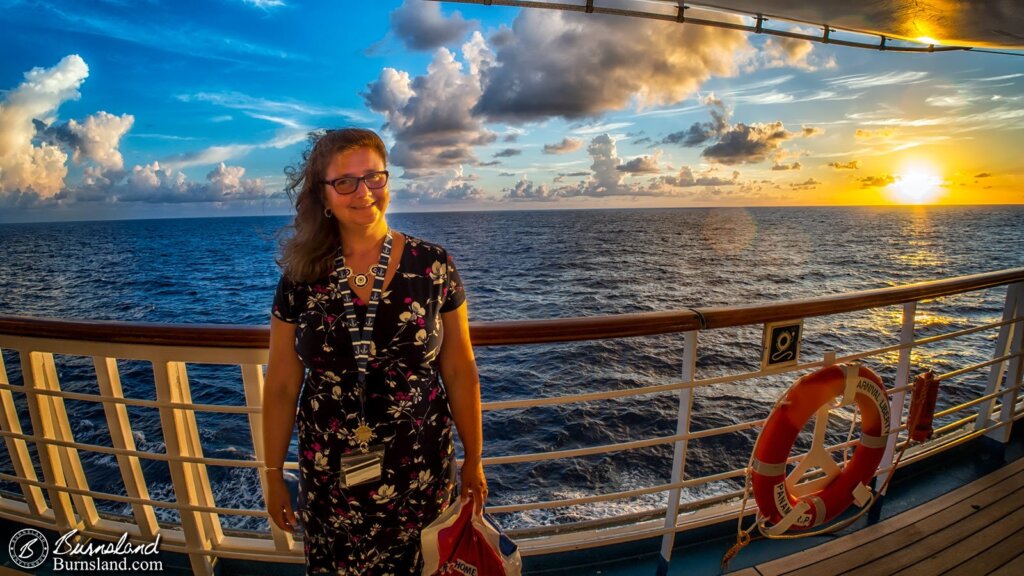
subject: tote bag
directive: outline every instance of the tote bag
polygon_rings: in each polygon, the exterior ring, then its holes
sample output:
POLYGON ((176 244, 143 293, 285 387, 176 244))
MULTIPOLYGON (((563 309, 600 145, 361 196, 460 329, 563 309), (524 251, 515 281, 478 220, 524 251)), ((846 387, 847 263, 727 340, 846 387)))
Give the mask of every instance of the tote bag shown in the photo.
POLYGON ((501 531, 488 515, 475 515, 472 498, 464 498, 449 507, 433 522, 421 531, 422 554, 424 559, 423 576, 521 576, 522 561, 516 544, 501 531))

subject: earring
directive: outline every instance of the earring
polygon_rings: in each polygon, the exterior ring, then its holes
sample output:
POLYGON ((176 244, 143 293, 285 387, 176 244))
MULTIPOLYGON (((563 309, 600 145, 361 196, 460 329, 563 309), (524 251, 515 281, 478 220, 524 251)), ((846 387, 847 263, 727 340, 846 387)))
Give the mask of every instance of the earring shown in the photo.
POLYGON ((328 219, 332 218, 333 214, 330 208, 325 208, 323 212, 324 216, 328 219))

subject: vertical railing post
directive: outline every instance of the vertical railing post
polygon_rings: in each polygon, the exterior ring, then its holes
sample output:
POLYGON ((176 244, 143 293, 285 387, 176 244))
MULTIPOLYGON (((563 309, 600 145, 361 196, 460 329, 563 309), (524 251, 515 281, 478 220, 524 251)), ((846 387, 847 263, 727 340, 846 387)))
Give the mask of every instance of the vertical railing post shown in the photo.
MULTIPOLYGON (((126 405, 122 403, 110 402, 103 402, 103 407, 112 442, 115 448, 135 451, 136 447, 126 405)), ((108 399, 124 399, 116 358, 93 357, 94 365, 101 397, 108 399)), ((146 499, 150 497, 138 456, 119 454, 116 457, 127 494, 134 498, 146 499)), ((153 507, 145 504, 134 503, 131 505, 136 523, 144 540, 153 541, 159 532, 159 528, 153 507)))
MULTIPOLYGON (((46 382, 50 372, 46 366, 53 363, 52 353, 21 351, 20 355, 27 399, 34 436, 49 440, 58 439, 58 433, 52 404, 48 395, 36 393, 50 388, 46 382)), ((36 447, 40 465, 46 482, 57 487, 47 489, 50 506, 54 513, 55 529, 63 534, 73 529, 82 529, 83 527, 75 515, 69 493, 58 488, 67 486, 65 472, 60 447, 49 443, 37 443, 36 447)))
MULTIPOLYGON (((1015 380, 1007 379, 1006 391, 1016 390, 1020 376, 1020 368, 1019 359, 1010 359, 1017 361, 995 363, 990 369, 984 395, 995 394, 1001 387, 1004 375, 1015 378, 1015 380), (1016 374, 1007 374, 1007 367, 1016 374)), ((996 358, 1007 355, 1014 346, 1018 353, 1021 348, 1020 340, 1023 330, 1019 322, 1001 325, 992 357, 996 358)), ((1002 321, 1007 322, 1022 315, 1021 309, 1024 308, 1024 283, 1014 283, 1007 288, 1002 321)), ((981 430, 993 424, 991 418, 995 403, 995 397, 980 404, 974 430, 981 430)), ((1005 443, 1009 437, 1009 425, 1002 428, 990 431, 985 435, 1005 443)))
MULTIPOLYGON (((907 347, 900 348, 894 387, 902 388, 908 385, 911 379, 910 371, 911 367, 912 345, 915 338, 915 320, 917 301, 904 303, 900 336, 900 344, 907 347)), ((895 471, 891 468, 895 461, 895 451, 899 438, 906 395, 906 389, 892 395, 889 400, 891 417, 888 438, 882 460, 882 467, 887 470, 878 475, 875 486, 886 486, 886 481, 895 471)))
MULTIPOLYGON (((89 488, 82 465, 78 449, 72 446, 61 446, 57 448, 62 461, 66 484, 74 489, 88 492, 89 488)), ((65 442, 75 442, 68 417, 64 398, 53 395, 47 395, 51 408, 56 439, 65 442)), ((99 516, 93 498, 87 495, 71 493, 71 498, 76 507, 78 516, 86 528, 91 528, 99 522, 99 516)), ((43 356, 45 373, 44 381, 48 389, 53 392, 61 391, 53 355, 48 353, 43 356)))
MULTIPOLYGON (((159 409, 162 430, 167 454, 173 456, 191 456, 193 443, 191 428, 184 409, 162 406, 159 409)), ((194 464, 175 459, 168 462, 177 504, 198 505, 205 499, 202 493, 209 492, 209 485, 200 485, 194 472, 194 464)), ((184 363, 171 361, 159 362, 154 361, 154 375, 158 402, 184 403, 184 363)), ((202 513, 193 510, 179 509, 181 523, 188 547, 194 550, 208 550, 212 547, 211 536, 207 532, 202 513)), ((214 568, 211 556, 200 552, 189 552, 190 563, 194 574, 204 576, 212 576, 214 568)))
MULTIPOLYGON (((5 437, 5 444, 15 472, 19 478, 34 481, 38 480, 35 469, 32 464, 26 441, 19 438, 5 437)), ((19 434, 23 434, 12 392, 6 389, 0 389, 0 430, 19 434)), ((44 513, 47 507, 42 491, 38 486, 24 483, 19 483, 22 493, 29 510, 33 515, 41 517, 44 513)), ((9 385, 9 381, 2 354, 0 352, 0 384, 9 385)))
MULTIPOLYGON (((265 461, 265 453, 262 441, 262 396, 264 381, 264 375, 261 365, 255 364, 246 364, 241 367, 246 402, 247 406, 261 409, 260 413, 249 413, 249 420, 256 461, 265 461)), ((275 548, 279 551, 287 551, 291 549, 294 540, 292 534, 280 529, 272 520, 268 520, 269 527, 275 544, 275 548)), ((264 498, 267 493, 267 485, 266 476, 257 468, 257 473, 264 498)))
MULTIPOLYGON (((1000 398, 1001 407, 998 422, 1004 424, 1002 427, 989 431, 987 436, 1000 442, 1005 443, 1009 441, 1012 429, 1011 425, 1018 392, 1021 386, 1022 368, 1024 360, 1020 355, 1024 346, 1024 326, 1020 320, 1008 326, 1012 327, 1008 353, 1015 356, 1006 361, 1005 379, 1002 383, 1003 392, 1000 398)), ((1007 300, 1009 300, 1012 292, 1014 304, 1011 318, 1018 319, 1024 317, 1024 283, 1019 283, 1009 286, 1007 300)))
MULTIPOLYGON (((676 485, 683 481, 687 455, 687 450, 691 411, 694 391, 692 387, 680 389, 676 435, 683 438, 674 442, 674 450, 671 477, 671 484, 676 485)), ((658 576, 666 576, 668 570, 676 533, 673 529, 676 527, 681 493, 681 488, 675 487, 669 491, 667 511, 664 524, 667 531, 663 538, 657 572, 658 576)), ((698 331, 689 331, 684 334, 684 347, 682 371, 682 382, 692 382, 695 378, 697 339, 698 331)))

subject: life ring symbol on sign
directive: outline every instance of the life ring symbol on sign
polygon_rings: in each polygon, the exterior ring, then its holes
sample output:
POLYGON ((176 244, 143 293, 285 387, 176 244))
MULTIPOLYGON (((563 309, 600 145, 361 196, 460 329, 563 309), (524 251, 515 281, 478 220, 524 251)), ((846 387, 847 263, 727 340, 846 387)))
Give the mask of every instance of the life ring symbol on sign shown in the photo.
POLYGON ((873 498, 869 485, 881 461, 886 447, 890 425, 890 409, 887 395, 880 377, 868 368, 857 364, 830 366, 802 377, 788 390, 784 398, 771 412, 755 445, 751 467, 752 487, 761 517, 772 525, 767 530, 770 535, 813 528, 831 521, 855 502, 862 507, 868 504, 873 498), (855 402, 861 413, 861 436, 856 445, 852 458, 840 469, 824 446, 829 411, 837 397, 844 406, 855 402), (797 462, 794 470, 787 475, 787 461, 797 436, 811 417, 816 417, 813 445, 804 458, 797 462), (803 483, 798 483, 805 473, 818 468, 824 476, 803 483))

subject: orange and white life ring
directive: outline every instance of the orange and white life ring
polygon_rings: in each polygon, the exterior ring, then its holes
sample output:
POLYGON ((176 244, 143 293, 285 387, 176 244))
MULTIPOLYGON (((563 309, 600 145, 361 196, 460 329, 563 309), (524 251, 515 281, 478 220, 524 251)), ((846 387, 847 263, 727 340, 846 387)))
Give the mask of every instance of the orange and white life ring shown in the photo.
POLYGON ((830 366, 802 377, 794 384, 769 416, 755 446, 752 467, 752 485, 760 516, 774 525, 768 532, 778 534, 789 530, 806 530, 829 522, 843 512, 856 500, 861 507, 871 500, 869 485, 883 457, 890 425, 890 406, 881 378, 868 368, 855 364, 830 366), (844 398, 846 403, 856 402, 861 412, 861 436, 848 463, 840 469, 823 447, 824 424, 820 435, 805 460, 817 454, 815 465, 825 472, 825 476, 809 493, 797 494, 796 483, 807 468, 799 465, 787 483, 787 460, 798 435, 810 419, 821 412, 827 422, 827 410, 836 398, 844 398))

